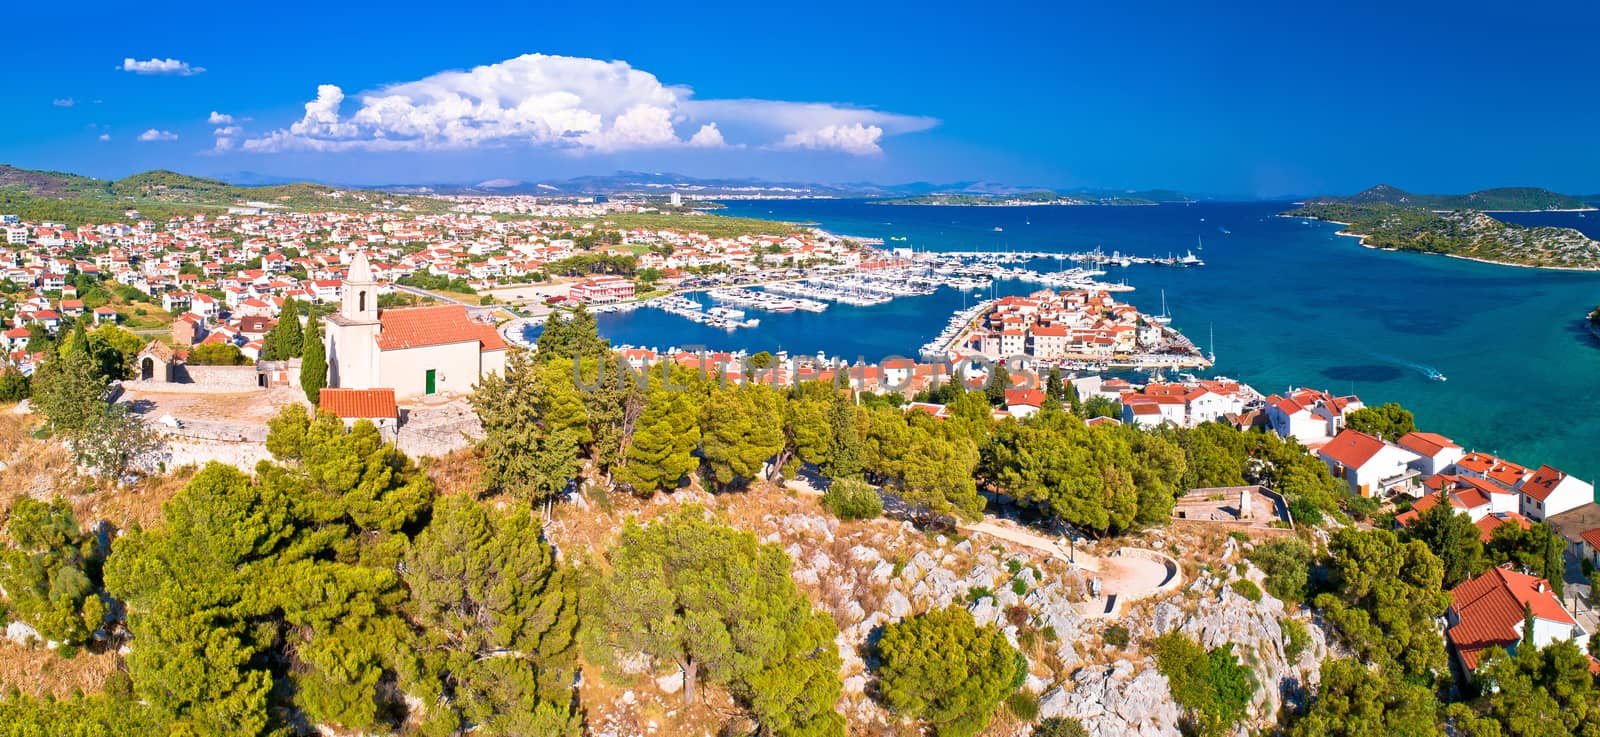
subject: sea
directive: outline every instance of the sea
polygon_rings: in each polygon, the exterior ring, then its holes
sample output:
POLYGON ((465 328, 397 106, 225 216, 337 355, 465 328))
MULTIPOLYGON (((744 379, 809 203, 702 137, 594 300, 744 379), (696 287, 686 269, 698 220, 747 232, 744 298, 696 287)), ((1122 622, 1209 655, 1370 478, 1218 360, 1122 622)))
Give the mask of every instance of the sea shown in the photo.
MULTIPOLYGON (((1174 326, 1217 356, 1212 374, 1243 380, 1266 394, 1304 386, 1357 394, 1369 405, 1397 401, 1414 412, 1419 428, 1447 435, 1462 445, 1534 467, 1545 463, 1593 482, 1600 471, 1600 343, 1585 327, 1585 314, 1600 302, 1600 274, 1530 269, 1365 248, 1333 224, 1278 216, 1291 202, 1205 202, 1143 206, 1050 206, 982 207, 883 205, 861 200, 730 201, 720 214, 812 223, 833 233, 884 238, 887 246, 927 251, 1074 252, 1093 250, 1159 258, 1193 251, 1207 266, 1187 269, 1148 265, 1109 268, 1102 281, 1124 281, 1136 290, 1115 295, 1152 315, 1161 312, 1163 296, 1174 326), (1446 381, 1429 380, 1430 370, 1444 374, 1446 381)), ((729 332, 692 323, 654 309, 599 316, 600 330, 617 345, 785 351, 876 361, 892 356, 912 356, 944 327, 953 312, 986 296, 1029 293, 1039 286, 1004 281, 982 296, 950 289, 872 307, 830 306, 826 313, 749 313, 761 319, 760 327, 729 332)), ((1600 212, 1498 213, 1512 223, 1573 227, 1600 239, 1600 212)), ((1057 268, 1047 260, 1031 265, 1039 271, 1057 268)))

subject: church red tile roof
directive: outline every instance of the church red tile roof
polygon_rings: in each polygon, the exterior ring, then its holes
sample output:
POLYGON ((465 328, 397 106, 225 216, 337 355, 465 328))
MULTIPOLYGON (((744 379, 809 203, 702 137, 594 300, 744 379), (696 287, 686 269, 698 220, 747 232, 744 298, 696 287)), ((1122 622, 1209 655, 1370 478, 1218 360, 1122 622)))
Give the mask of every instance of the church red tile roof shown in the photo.
POLYGON ((336 388, 321 388, 320 393, 319 409, 345 419, 371 419, 380 418, 397 419, 398 415, 394 390, 390 388, 362 389, 336 388))
POLYGON ((502 350, 506 348, 505 342, 493 327, 470 319, 464 306, 454 304, 448 305, 382 310, 379 315, 381 330, 376 342, 381 350, 395 350, 451 344, 477 340, 481 351, 502 350))

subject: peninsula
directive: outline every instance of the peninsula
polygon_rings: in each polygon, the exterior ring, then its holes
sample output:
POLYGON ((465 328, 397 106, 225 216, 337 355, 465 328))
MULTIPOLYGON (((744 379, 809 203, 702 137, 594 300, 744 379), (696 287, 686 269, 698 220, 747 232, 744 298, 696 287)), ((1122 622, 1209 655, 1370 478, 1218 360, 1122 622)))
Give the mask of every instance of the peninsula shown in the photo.
POLYGON ((1438 254, 1500 264, 1544 268, 1584 270, 1600 270, 1600 243, 1574 229, 1559 227, 1531 227, 1502 222, 1486 213, 1494 211, 1563 210, 1584 209, 1583 199, 1532 188, 1509 188, 1486 190, 1465 195, 1415 195, 1381 184, 1350 197, 1314 197, 1282 215, 1322 220, 1347 226, 1342 234, 1361 238, 1362 245, 1377 248, 1438 254))

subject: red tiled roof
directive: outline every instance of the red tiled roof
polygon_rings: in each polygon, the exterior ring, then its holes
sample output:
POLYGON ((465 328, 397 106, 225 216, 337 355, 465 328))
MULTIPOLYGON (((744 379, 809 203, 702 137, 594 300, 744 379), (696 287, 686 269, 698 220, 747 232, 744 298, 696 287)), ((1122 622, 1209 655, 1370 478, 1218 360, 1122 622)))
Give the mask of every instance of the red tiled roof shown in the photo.
POLYGON ((1576 624, 1556 598, 1545 580, 1496 566, 1478 577, 1466 581, 1451 590, 1452 606, 1460 622, 1449 630, 1447 635, 1469 670, 1476 667, 1481 651, 1494 646, 1505 647, 1521 640, 1525 609, 1530 609, 1536 618, 1568 624, 1576 624))
POLYGON ((1385 447, 1383 441, 1371 435, 1354 430, 1346 429, 1321 449, 1321 453, 1347 468, 1361 468, 1385 447))
POLYGON ((1487 515, 1475 523, 1480 530, 1480 539, 1487 544, 1492 538, 1494 531, 1504 524, 1515 524, 1524 529, 1530 528, 1531 524, 1526 518, 1516 512, 1502 512, 1487 515))
POLYGON ((1446 449, 1457 449, 1461 448, 1447 437, 1433 433, 1414 431, 1403 436, 1397 441, 1399 445, 1420 454, 1430 457, 1434 456, 1446 449))
POLYGON ((1521 492, 1539 501, 1544 501, 1565 478, 1566 474, 1547 465, 1542 465, 1533 475, 1524 482, 1520 488, 1521 492))
POLYGON ((376 342, 381 350, 393 350, 450 344, 478 340, 482 351, 506 349, 506 345, 493 326, 475 322, 468 317, 465 307, 458 305, 433 306, 383 310, 379 315, 381 330, 376 342))
POLYGON ((1005 402, 1008 407, 1015 406, 1022 406, 1041 407, 1046 397, 1045 392, 1039 389, 1006 389, 1005 394, 1005 402))
POLYGON ((1600 528, 1594 528, 1580 533, 1579 537, 1592 548, 1600 551, 1600 528))
POLYGON ((319 409, 346 419, 372 419, 379 418, 398 419, 394 389, 390 388, 362 389, 336 388, 322 388, 320 392, 319 409))

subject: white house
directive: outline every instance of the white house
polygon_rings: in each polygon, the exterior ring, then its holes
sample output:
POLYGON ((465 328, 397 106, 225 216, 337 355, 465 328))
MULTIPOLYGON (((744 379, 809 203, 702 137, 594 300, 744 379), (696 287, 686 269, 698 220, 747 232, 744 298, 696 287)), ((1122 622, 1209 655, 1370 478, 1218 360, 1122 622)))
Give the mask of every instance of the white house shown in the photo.
POLYGON ((1416 465, 1423 479, 1439 474, 1449 472, 1465 453, 1463 448, 1445 436, 1432 433, 1414 431, 1399 438, 1397 444, 1421 456, 1416 465))
POLYGON ((1318 451, 1318 455, 1329 467, 1334 476, 1345 480, 1352 492, 1364 497, 1383 496, 1395 491, 1409 491, 1413 480, 1419 473, 1410 466, 1420 458, 1416 453, 1401 447, 1389 444, 1372 435, 1346 428, 1318 451))
POLYGON ((1521 495, 1521 513, 1530 519, 1540 521, 1569 510, 1595 501, 1593 485, 1544 464, 1533 475, 1522 482, 1518 489, 1521 495))
POLYGON ((1006 411, 1011 415, 1020 420, 1025 419, 1035 413, 1041 408, 1046 396, 1045 391, 1038 389, 1006 389, 1005 394, 1006 411))
POLYGON ((1558 600, 1546 580, 1511 570, 1511 563, 1461 583, 1450 592, 1452 602, 1446 613, 1447 635, 1451 650, 1467 673, 1475 671, 1488 649, 1499 648, 1513 651, 1525 636, 1525 615, 1531 613, 1533 620, 1532 641, 1536 647, 1545 647, 1561 640, 1573 640, 1582 650, 1590 637, 1558 600))
POLYGON ((1335 436, 1343 429, 1345 416, 1364 406, 1356 396, 1335 397, 1326 392, 1308 389, 1297 389, 1290 392, 1288 396, 1273 395, 1266 398, 1266 411, 1270 427, 1285 439, 1292 437, 1303 445, 1317 444, 1335 436))

